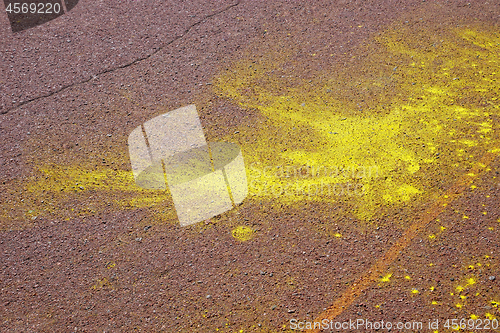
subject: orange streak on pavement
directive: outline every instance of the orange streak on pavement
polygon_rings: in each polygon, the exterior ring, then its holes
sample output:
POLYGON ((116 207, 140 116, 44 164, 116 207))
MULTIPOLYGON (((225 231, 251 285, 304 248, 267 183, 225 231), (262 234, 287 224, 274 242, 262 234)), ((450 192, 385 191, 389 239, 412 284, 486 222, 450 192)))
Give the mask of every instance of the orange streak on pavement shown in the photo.
MULTIPOLYGON (((442 212, 448 204, 458 197, 489 164, 493 161, 496 155, 488 151, 481 159, 468 173, 463 176, 438 200, 427 210, 423 217, 410 226, 390 249, 384 255, 373 264, 366 274, 363 275, 349 288, 327 309, 316 318, 313 322, 320 322, 325 319, 332 320, 339 315, 349 306, 372 284, 386 271, 388 267, 419 233, 424 228, 442 212)), ((319 328, 305 331, 312 333, 320 332, 319 328)))

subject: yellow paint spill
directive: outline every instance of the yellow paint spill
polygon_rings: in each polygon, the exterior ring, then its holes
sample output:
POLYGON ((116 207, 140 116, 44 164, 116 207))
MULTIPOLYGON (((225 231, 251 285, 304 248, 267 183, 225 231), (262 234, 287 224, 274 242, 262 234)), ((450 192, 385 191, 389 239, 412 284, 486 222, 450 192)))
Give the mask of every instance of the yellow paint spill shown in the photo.
POLYGON ((90 288, 94 290, 99 290, 105 288, 112 288, 112 285, 110 281, 105 277, 101 279, 98 279, 96 283, 97 284, 95 284, 90 288))
POLYGON ((242 242, 247 241, 253 238, 254 236, 254 231, 252 228, 245 226, 239 226, 232 230, 232 236, 237 240, 242 242))
POLYGON ((358 218, 368 220, 382 210, 411 203, 421 196, 435 196, 433 186, 447 179, 454 179, 456 173, 467 169, 484 151, 494 149, 493 136, 497 129, 490 116, 498 112, 499 104, 495 98, 500 62, 495 55, 500 49, 496 28, 485 26, 459 28, 451 27, 437 36, 431 29, 422 28, 416 29, 397 24, 385 30, 373 40, 367 56, 354 56, 346 69, 339 63, 308 74, 308 79, 301 79, 302 73, 286 71, 292 66, 302 67, 298 46, 286 46, 279 42, 264 48, 249 47, 243 57, 221 72, 214 82, 214 92, 247 110, 258 110, 265 120, 260 126, 238 128, 246 142, 247 161, 253 166, 249 169, 250 194, 257 197, 278 200, 285 203, 307 200, 339 203, 348 200, 358 218), (289 167, 293 169, 310 168, 325 169, 329 172, 303 177, 285 177, 275 170, 289 167), (376 175, 357 177, 348 172, 332 172, 332 170, 366 170, 375 166, 378 171, 376 175), (348 184, 363 191, 344 191, 348 184), (488 104, 481 104, 476 100, 485 100, 488 104))

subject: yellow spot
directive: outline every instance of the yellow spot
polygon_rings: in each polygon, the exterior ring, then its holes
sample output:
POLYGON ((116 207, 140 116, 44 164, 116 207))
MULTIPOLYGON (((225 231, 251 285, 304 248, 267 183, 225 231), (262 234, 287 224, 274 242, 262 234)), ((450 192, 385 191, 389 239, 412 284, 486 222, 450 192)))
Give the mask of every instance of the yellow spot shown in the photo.
POLYGON ((460 298, 464 300, 465 299, 468 297, 464 295, 460 295, 460 298))
POLYGON ((431 267, 435 265, 432 263, 429 264, 430 268, 431 267))
POLYGON ((380 305, 375 305, 375 308, 380 308, 380 305))
POLYGON ((442 231, 446 230, 446 227, 442 226, 440 228, 441 232, 442 231))
POLYGON ((494 229, 494 227, 488 227, 489 230, 493 231, 494 229))
POLYGON ((436 301, 432 301, 431 304, 434 305, 438 305, 438 302, 436 301))
POLYGON ((462 304, 458 303, 455 305, 457 308, 461 308, 464 306, 462 304))
POLYGON ((471 189, 475 189, 478 187, 474 185, 471 185, 470 187, 471 189))
POLYGON ((417 289, 413 288, 411 292, 411 293, 416 294, 420 293, 419 292, 417 289))
POLYGON ((468 219, 469 217, 465 215, 464 214, 462 218, 464 219, 468 219))
POLYGON ((430 288, 431 291, 434 291, 435 289, 434 285, 433 287, 432 285, 430 288))
POLYGON ((477 315, 473 314, 471 314, 470 317, 471 319, 475 320, 479 318, 477 315))
POLYGON ((384 276, 379 280, 382 282, 389 282, 390 280, 391 275, 392 277, 392 273, 390 273, 384 276))
POLYGON ((432 234, 428 236, 430 239, 434 239, 436 236, 433 234, 432 234))
POLYGON ((459 286, 456 287, 457 292, 460 292, 466 289, 464 287, 459 285, 459 286))
POLYGON ((469 277, 471 278, 468 278, 466 282, 467 282, 467 285, 472 285, 476 284, 476 279, 473 277, 469 277))
MULTIPOLYGON (((282 188, 278 200, 290 204, 307 200, 337 203, 347 198, 340 198, 329 191, 334 185, 359 184, 366 190, 362 196, 349 196, 349 204, 353 206, 352 212, 360 218, 367 220, 396 206, 417 204, 419 197, 437 194, 436 189, 423 183, 421 172, 432 173, 436 181, 450 180, 449 168, 454 165, 468 170, 472 161, 452 154, 436 158, 436 152, 446 146, 453 151, 461 150, 468 156, 473 147, 475 155, 493 148, 495 130, 490 125, 490 109, 496 108, 498 103, 489 97, 496 88, 493 78, 498 69, 498 60, 490 55, 498 51, 496 30, 488 26, 467 29, 449 26, 437 40, 431 29, 411 29, 394 23, 372 39, 370 56, 359 56, 366 51, 363 47, 353 51, 353 60, 347 69, 333 65, 311 73, 312 80, 300 78, 302 73, 283 75, 293 63, 298 69, 308 65, 299 57, 304 51, 301 46, 278 40, 264 49, 257 43, 250 45, 227 67, 220 71, 214 82, 213 93, 226 98, 239 107, 257 113, 265 120, 254 127, 238 127, 247 144, 242 148, 249 158, 248 163, 262 163, 257 169, 248 173, 250 195, 277 200, 275 188, 282 188), (376 176, 325 174, 315 177, 282 177, 265 171, 267 167, 286 166, 321 166, 330 171, 340 166, 345 170, 376 166, 379 172, 376 176), (488 50, 475 45, 477 34, 492 43, 488 50), (431 53, 423 49, 417 40, 436 41, 431 53), (485 99, 491 104, 491 108, 479 107, 471 101, 485 99), (387 64, 389 58, 401 64, 397 70, 387 64), (492 128, 481 137, 467 134, 492 128), (268 144, 270 140, 274 143, 271 150, 268 144), (449 78, 451 71, 457 79, 449 78), (482 75, 469 75, 480 71, 482 75), (453 103, 458 100, 467 102, 453 103)), ((314 57, 306 61, 316 61, 314 57)))
POLYGON ((334 236, 338 238, 341 238, 342 236, 343 235, 339 233, 335 233, 334 236))
POLYGON ((253 238, 254 236, 254 231, 252 228, 245 226, 239 226, 232 230, 232 236, 237 240, 243 242, 243 241, 247 241, 253 238))
POLYGON ((107 269, 110 269, 116 266, 116 263, 112 262, 110 263, 108 263, 107 267, 106 265, 107 269))
POLYGON ((405 279, 410 280, 411 278, 411 277, 407 275, 406 274, 405 279))
POLYGON ((492 306, 496 308, 500 303, 496 301, 491 300, 493 301, 491 301, 492 306))
POLYGON ((487 212, 485 211, 481 213, 484 215, 487 215, 487 212))
POLYGON ((485 317, 486 317, 491 320, 495 319, 496 318, 493 314, 489 313, 485 313, 485 317))

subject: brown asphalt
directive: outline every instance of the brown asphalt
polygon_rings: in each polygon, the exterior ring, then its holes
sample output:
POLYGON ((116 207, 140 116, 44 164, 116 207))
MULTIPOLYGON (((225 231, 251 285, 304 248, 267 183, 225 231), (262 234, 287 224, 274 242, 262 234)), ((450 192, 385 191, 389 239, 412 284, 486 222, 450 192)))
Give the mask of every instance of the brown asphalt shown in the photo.
MULTIPOLYGON (((311 66, 327 66, 329 61, 348 62, 352 50, 395 20, 433 7, 426 1, 237 1, 81 0, 74 9, 51 22, 13 34, 6 15, 0 14, 0 199, 3 209, 0 215, 0 332, 289 332, 291 318, 302 322, 326 318, 341 322, 362 318, 373 321, 424 322, 424 329, 398 330, 402 332, 433 331, 426 328, 429 320, 440 319, 439 333, 447 319, 500 318, 499 224, 491 216, 499 217, 498 158, 488 162, 491 169, 478 175, 476 190, 464 186, 445 209, 431 216, 441 222, 429 223, 403 247, 393 245, 439 201, 426 200, 409 215, 402 208, 366 227, 345 209, 309 202, 286 206, 249 196, 238 209, 190 227, 182 228, 162 210, 171 210, 171 201, 158 206, 122 209, 112 205, 126 196, 122 193, 105 195, 90 191, 83 192, 64 203, 68 210, 98 206, 95 212, 78 216, 57 213, 48 201, 30 197, 29 189, 18 185, 25 182, 43 187, 46 180, 38 168, 47 165, 69 166, 79 162, 87 168, 106 166, 116 171, 130 171, 126 137, 137 126, 159 114, 189 104, 196 103, 208 141, 234 133, 238 125, 265 121, 261 115, 213 92, 213 79, 243 55, 248 45, 268 46, 292 32, 294 48, 307 53, 320 49, 339 56, 334 60, 298 66, 293 70, 307 78, 311 66), (371 276, 353 297, 344 297, 358 280, 393 248, 380 276, 371 276), (230 232, 239 225, 248 225, 256 231, 253 240, 239 243, 230 232), (51 212, 41 218, 17 215, 28 210, 51 212), (342 230, 342 239, 331 236, 342 230), (438 238, 445 229, 448 237, 438 238)), ((447 21, 498 22, 500 7, 496 1, 437 1, 431 5, 449 14, 447 21)), ((343 331, 371 331, 363 328, 343 331)), ((452 184, 466 175, 457 175, 452 184)))

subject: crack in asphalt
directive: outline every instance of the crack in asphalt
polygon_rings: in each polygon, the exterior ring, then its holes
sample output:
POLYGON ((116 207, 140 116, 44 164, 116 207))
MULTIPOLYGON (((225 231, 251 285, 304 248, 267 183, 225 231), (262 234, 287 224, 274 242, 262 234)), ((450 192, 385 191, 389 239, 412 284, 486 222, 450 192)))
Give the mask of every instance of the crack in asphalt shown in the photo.
POLYGON ((97 78, 102 75, 121 69, 126 68, 143 61, 148 59, 152 56, 161 51, 166 47, 175 42, 179 40, 185 36, 195 27, 199 25, 209 19, 213 17, 223 13, 234 7, 238 6, 241 0, 238 1, 216 12, 206 16, 186 28, 184 32, 178 36, 173 38, 172 40, 161 46, 148 55, 138 58, 126 64, 118 66, 114 68, 105 70, 97 74, 91 75, 90 78, 61 87, 59 90, 40 96, 24 101, 13 107, 9 109, 0 112, 1 115, 6 114, 23 106, 34 101, 52 96, 61 92, 67 89, 90 81, 97 78))

